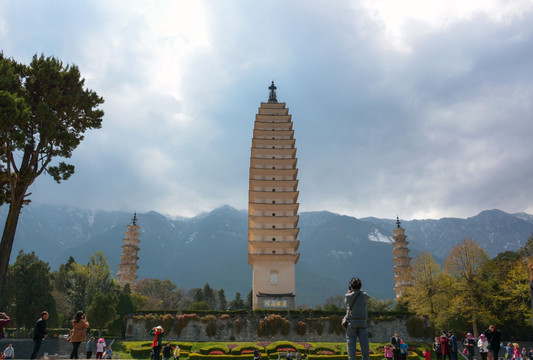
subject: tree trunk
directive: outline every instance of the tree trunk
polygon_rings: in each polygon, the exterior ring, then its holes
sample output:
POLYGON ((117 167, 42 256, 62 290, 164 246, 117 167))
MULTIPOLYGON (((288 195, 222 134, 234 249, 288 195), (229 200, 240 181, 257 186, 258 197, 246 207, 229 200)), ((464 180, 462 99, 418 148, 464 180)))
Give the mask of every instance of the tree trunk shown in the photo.
POLYGON ((474 337, 478 337, 479 333, 478 332, 477 321, 477 317, 475 311, 473 311, 472 316, 473 334, 474 337))
POLYGON ((19 199, 11 199, 11 203, 9 205, 9 209, 0 245, 0 297, 2 296, 9 264, 10 256, 12 249, 14 240, 19 217, 23 202, 23 196, 19 199))

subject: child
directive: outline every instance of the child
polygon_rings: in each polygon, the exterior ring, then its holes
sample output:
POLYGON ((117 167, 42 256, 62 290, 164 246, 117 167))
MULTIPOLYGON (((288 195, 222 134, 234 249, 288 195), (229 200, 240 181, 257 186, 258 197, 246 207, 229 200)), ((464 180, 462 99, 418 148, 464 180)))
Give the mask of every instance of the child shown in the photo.
POLYGON ((392 346, 387 344, 384 348, 384 355, 387 360, 392 360, 393 356, 393 351, 392 346))
POLYGON ((431 360, 431 352, 429 348, 427 348, 423 353, 423 354, 425 358, 425 360, 431 360))
POLYGON ((174 351, 174 358, 175 360, 179 359, 179 352, 180 350, 178 345, 176 344, 174 351))
POLYGON ((110 346, 108 347, 107 347, 103 357, 105 359, 112 359, 112 351, 110 346))
POLYGON ((106 346, 106 344, 104 338, 99 338, 97 343, 96 346, 96 359, 102 359, 103 353, 106 346))
POLYGON ((171 355, 172 351, 170 344, 170 342, 167 342, 167 343, 163 349, 163 360, 170 360, 171 355))
POLYGON ((407 356, 408 354, 407 349, 408 351, 408 346, 405 342, 401 341, 400 348, 400 358, 403 360, 407 360, 407 356))

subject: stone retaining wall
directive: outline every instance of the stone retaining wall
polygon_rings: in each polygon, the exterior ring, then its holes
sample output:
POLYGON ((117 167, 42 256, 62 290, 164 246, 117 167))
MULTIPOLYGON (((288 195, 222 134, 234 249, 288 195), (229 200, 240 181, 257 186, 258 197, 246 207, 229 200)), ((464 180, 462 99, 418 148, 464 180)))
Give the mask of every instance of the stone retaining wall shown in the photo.
MULTIPOLYGON (((141 317, 130 317, 127 321, 126 339, 147 340, 153 339, 148 333, 152 327, 160 325, 165 328, 165 339, 196 342, 201 341, 266 341, 289 340, 299 342, 303 341, 320 342, 345 342, 345 332, 340 326, 341 316, 311 316, 294 318, 288 317, 282 317, 285 324, 283 330, 280 326, 275 334, 267 333, 259 336, 260 321, 267 319, 250 316, 235 317, 226 315, 221 317, 211 315, 194 317, 190 315, 187 321, 184 315, 174 316, 169 315, 161 316, 152 315, 145 318, 141 317)), ((394 332, 398 331, 405 342, 432 342, 431 338, 417 337, 410 336, 407 330, 407 320, 410 316, 371 316, 368 321, 370 342, 389 342, 394 332)), ((426 320, 422 326, 426 327, 430 325, 426 320)))

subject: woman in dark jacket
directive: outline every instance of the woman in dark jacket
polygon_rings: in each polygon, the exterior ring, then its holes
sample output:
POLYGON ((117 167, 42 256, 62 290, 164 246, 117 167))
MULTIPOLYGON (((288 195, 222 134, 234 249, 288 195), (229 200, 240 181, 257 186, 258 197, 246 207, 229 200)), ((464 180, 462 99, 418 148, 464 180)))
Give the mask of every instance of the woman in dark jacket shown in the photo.
POLYGON ((473 360, 475 351, 475 347, 477 346, 475 339, 472 335, 471 333, 467 333, 465 340, 464 339, 463 346, 464 344, 466 350, 466 354, 469 360, 473 360))

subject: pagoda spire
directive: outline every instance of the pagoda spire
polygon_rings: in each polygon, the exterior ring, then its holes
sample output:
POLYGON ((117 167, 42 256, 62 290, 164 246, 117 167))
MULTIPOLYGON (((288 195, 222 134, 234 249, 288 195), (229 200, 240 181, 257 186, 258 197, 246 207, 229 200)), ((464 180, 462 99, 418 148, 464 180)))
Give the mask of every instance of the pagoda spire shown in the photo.
POLYGON ((278 102, 276 96, 276 91, 277 87, 274 85, 274 81, 272 79, 272 82, 268 89, 270 90, 268 102, 271 103, 276 103, 278 102))

